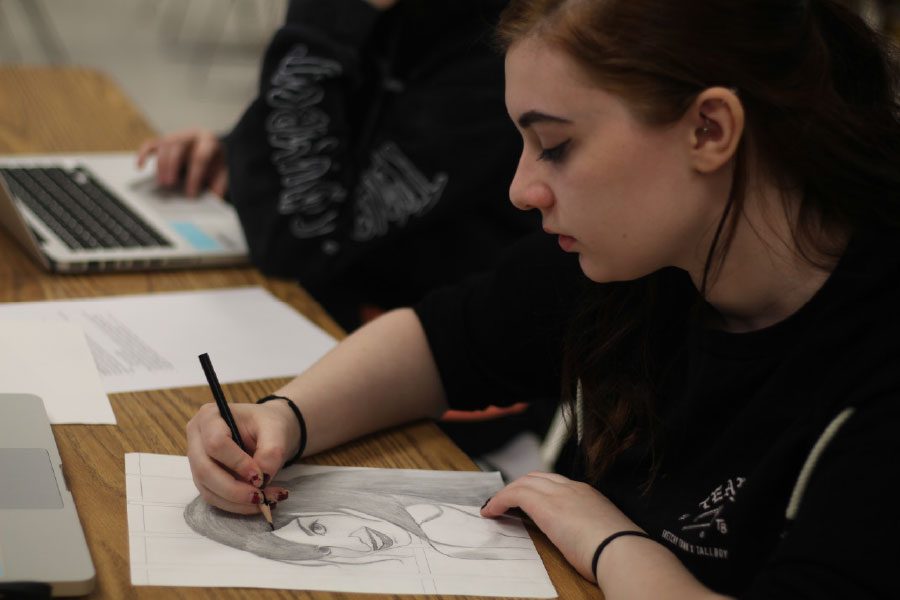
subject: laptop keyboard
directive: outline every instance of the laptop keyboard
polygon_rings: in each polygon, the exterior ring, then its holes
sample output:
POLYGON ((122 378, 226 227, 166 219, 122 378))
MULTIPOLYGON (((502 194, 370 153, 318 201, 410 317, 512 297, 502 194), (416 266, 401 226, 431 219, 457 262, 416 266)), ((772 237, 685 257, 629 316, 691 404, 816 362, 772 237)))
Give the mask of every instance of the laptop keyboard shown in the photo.
POLYGON ((72 250, 109 248, 172 247, 171 243, 151 225, 110 192, 85 169, 30 168, 0 168, 0 173, 10 186, 12 193, 30 209, 30 210, 72 250))

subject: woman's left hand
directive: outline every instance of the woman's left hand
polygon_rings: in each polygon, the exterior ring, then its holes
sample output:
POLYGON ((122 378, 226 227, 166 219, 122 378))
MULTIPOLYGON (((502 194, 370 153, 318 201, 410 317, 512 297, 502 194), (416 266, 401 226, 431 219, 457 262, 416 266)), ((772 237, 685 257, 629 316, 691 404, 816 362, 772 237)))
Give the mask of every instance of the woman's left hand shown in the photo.
POLYGON ((595 574, 591 572, 591 561, 598 544, 613 532, 640 529, 602 494, 588 484, 574 481, 554 473, 533 472, 512 482, 491 498, 481 511, 482 517, 500 517, 510 509, 517 507, 526 513, 583 577, 595 582, 595 574))

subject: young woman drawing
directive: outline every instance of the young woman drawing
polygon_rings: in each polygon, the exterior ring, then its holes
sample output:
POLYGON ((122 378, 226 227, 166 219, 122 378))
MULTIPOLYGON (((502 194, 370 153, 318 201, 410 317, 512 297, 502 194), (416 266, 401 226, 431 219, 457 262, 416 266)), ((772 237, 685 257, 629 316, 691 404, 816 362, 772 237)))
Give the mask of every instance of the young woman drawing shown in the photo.
MULTIPOLYGON (((481 512, 493 518, 516 506, 526 512, 584 577, 597 581, 607 598, 870 598, 896 594, 892 574, 900 532, 892 490, 898 476, 900 397, 900 196, 900 144, 895 67, 873 33, 859 19, 830 0, 696 0, 517 0, 505 12, 499 33, 506 49, 506 106, 525 143, 510 193, 514 206, 540 211, 547 237, 520 245, 497 270, 465 286, 435 293, 412 310, 395 310, 365 327, 277 393, 295 401, 307 423, 306 455, 391 425, 482 404, 562 398, 571 409, 576 478, 534 472, 496 493, 481 512)), ((188 425, 189 455, 197 484, 205 500, 230 512, 253 512, 251 475, 276 472, 301 446, 299 422, 284 399, 235 407, 235 417, 253 443, 252 456, 239 452, 212 405, 203 408, 188 425)))

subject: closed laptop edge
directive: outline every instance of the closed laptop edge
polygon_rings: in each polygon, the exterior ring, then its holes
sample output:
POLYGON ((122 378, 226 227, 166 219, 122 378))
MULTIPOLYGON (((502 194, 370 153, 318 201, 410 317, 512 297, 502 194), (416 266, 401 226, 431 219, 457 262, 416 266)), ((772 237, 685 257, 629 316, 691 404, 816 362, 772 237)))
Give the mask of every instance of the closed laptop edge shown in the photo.
POLYGON ((0 394, 0 509, 0 587, 15 582, 37 582, 50 584, 53 597, 87 595, 94 589, 96 574, 71 492, 65 481, 59 454, 42 401, 38 396, 23 394, 0 394))

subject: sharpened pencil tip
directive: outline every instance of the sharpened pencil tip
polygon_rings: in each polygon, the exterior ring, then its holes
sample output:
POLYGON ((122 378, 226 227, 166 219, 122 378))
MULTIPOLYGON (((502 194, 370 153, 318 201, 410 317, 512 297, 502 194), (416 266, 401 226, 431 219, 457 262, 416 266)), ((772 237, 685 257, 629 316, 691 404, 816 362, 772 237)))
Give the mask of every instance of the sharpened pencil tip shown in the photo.
POLYGON ((262 514, 265 520, 269 525, 272 530, 274 531, 273 521, 270 507, 265 500, 259 507, 262 514))

